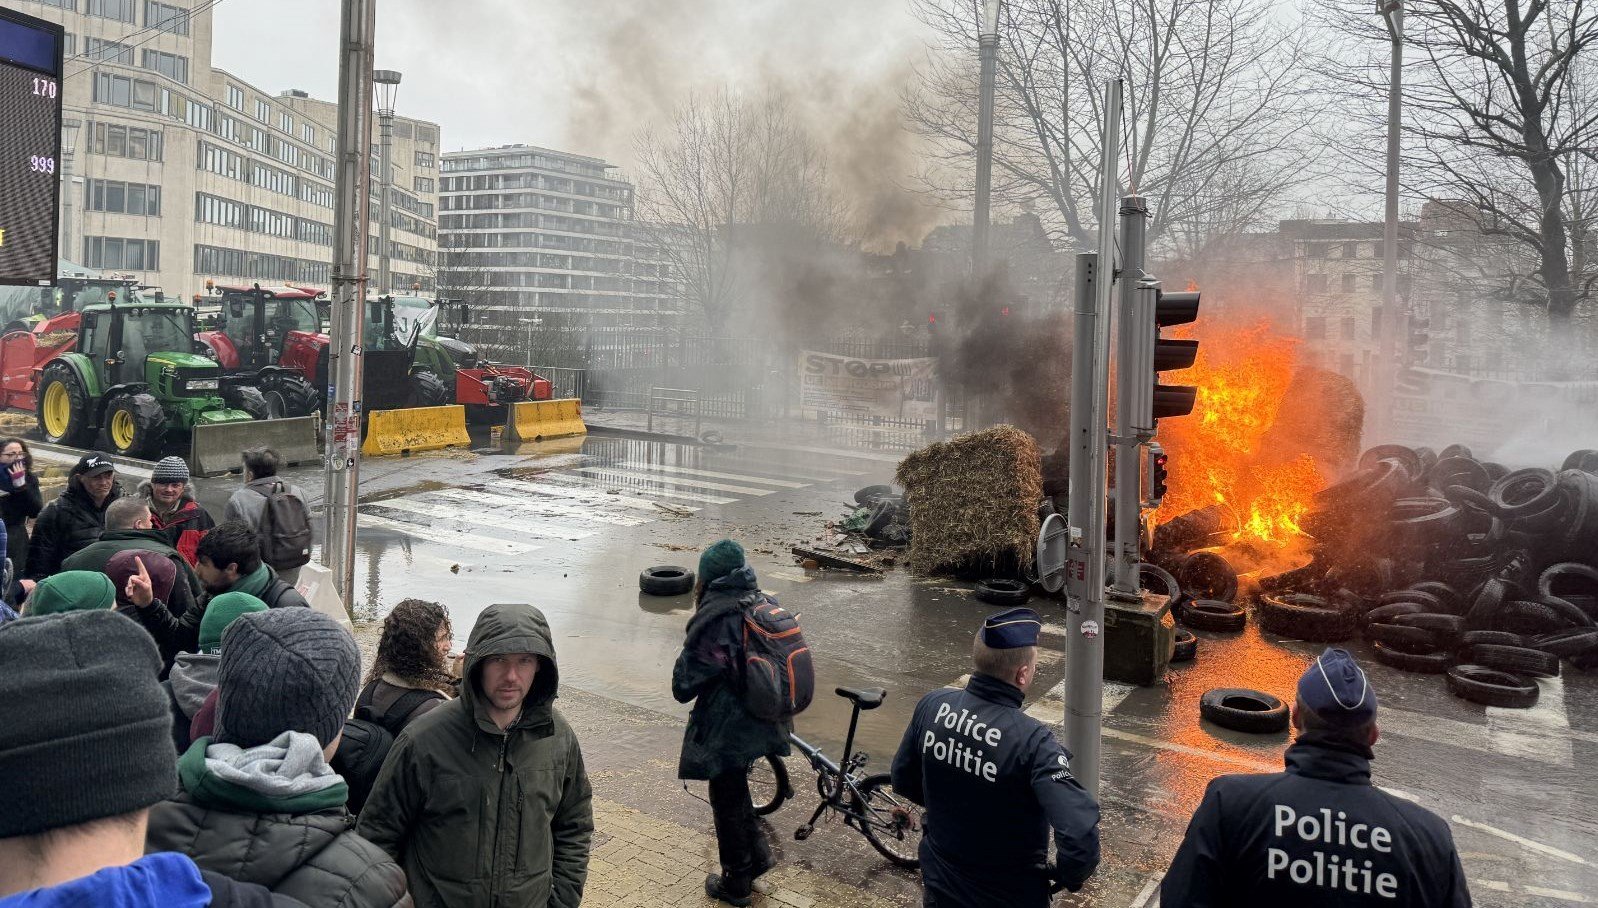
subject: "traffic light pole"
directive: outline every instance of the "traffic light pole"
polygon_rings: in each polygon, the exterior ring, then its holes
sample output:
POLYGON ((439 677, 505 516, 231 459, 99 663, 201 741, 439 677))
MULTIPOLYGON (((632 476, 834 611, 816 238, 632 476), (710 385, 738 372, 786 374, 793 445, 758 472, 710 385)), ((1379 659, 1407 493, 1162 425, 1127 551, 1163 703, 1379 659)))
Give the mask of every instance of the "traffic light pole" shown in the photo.
POLYGON ((1379 8, 1388 28, 1391 40, 1390 78, 1388 103, 1383 252, 1383 299, 1379 373, 1373 387, 1375 425, 1366 437, 1366 443, 1391 441, 1393 396, 1400 360, 1397 354, 1400 332, 1405 330, 1398 313, 1397 292, 1401 134, 1403 37, 1404 8, 1402 0, 1389 0, 1379 8))
POLYGON ((1122 198, 1120 210, 1122 266, 1118 276, 1120 298, 1116 327, 1117 406, 1116 431, 1113 441, 1116 456, 1114 472, 1114 541, 1110 563, 1111 597, 1134 602, 1140 598, 1141 442, 1134 415, 1140 395, 1151 394, 1152 361, 1144 352, 1152 348, 1155 325, 1146 316, 1153 313, 1138 297, 1154 291, 1142 285, 1148 209, 1144 197, 1132 195, 1122 198))
POLYGON ((369 223, 373 67, 376 0, 343 0, 340 40, 340 70, 338 118, 337 201, 333 266, 333 293, 329 347, 331 388, 328 408, 324 505, 326 517, 322 556, 347 609, 354 610, 354 561, 360 449, 362 360, 359 344, 363 329, 369 223))
POLYGON ((1092 797, 1099 792, 1104 652, 1103 648, 1108 374, 1111 289, 1114 281, 1117 168, 1121 123, 1122 81, 1107 82, 1101 150, 1101 194, 1098 214, 1099 253, 1079 255, 1076 286, 1071 411, 1068 518, 1066 679, 1064 728, 1066 744, 1076 758, 1071 770, 1092 797))

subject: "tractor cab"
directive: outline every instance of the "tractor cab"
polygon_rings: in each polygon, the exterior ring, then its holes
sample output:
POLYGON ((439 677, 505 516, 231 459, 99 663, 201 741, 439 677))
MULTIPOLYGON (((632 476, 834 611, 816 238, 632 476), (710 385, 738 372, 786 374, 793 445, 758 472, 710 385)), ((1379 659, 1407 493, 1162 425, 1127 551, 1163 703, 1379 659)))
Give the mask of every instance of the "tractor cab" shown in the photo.
POLYGON ((220 298, 216 329, 200 337, 217 355, 218 361, 227 369, 253 372, 280 362, 286 349, 292 345, 296 331, 304 335, 321 334, 321 294, 315 290, 285 286, 265 287, 255 284, 249 287, 227 286, 213 288, 220 298))
POLYGON ((193 353, 193 309, 182 304, 148 303, 136 299, 129 305, 96 305, 80 311, 78 351, 89 357, 101 388, 143 382, 155 383, 164 369, 184 366, 189 373, 198 368, 209 375, 191 390, 215 392, 218 384, 215 364, 193 353))

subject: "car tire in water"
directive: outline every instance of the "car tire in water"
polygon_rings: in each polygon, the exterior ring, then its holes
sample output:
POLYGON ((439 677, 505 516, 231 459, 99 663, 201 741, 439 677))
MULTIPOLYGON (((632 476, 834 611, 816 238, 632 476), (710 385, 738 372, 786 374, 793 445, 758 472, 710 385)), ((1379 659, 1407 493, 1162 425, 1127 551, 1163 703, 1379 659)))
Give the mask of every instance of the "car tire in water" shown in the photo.
POLYGON ((1281 732, 1287 729, 1289 722, 1289 708, 1280 698, 1257 690, 1220 688, 1206 691, 1200 699, 1200 717, 1226 729, 1247 733, 1264 734, 1281 732))
POLYGON ((981 581, 977 584, 973 594, 979 601, 996 605, 1021 605, 1028 601, 1031 595, 1029 585, 1020 580, 995 578, 981 581))
POLYGON ((695 582, 695 573, 685 567, 670 565, 648 567, 641 572, 639 580, 640 590, 647 594, 661 596, 671 596, 684 594, 692 590, 695 582))

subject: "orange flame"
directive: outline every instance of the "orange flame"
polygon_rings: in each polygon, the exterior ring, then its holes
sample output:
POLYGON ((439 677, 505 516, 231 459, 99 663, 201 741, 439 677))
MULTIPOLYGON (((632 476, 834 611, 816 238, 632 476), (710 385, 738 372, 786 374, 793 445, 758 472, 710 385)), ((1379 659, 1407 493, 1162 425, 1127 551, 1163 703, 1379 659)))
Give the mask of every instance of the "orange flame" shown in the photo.
POLYGON ((1240 330, 1225 330, 1222 326, 1197 324, 1172 334, 1199 337, 1202 341, 1195 366, 1170 379, 1198 386, 1197 402, 1190 417, 1161 421, 1158 440, 1171 456, 1169 488, 1156 518, 1160 522, 1219 503, 1231 513, 1234 542, 1251 542, 1283 547, 1302 537, 1301 521, 1311 506, 1312 496, 1327 483, 1311 455, 1285 448, 1269 435, 1279 416, 1298 362, 1298 339, 1278 332, 1263 320, 1240 330))

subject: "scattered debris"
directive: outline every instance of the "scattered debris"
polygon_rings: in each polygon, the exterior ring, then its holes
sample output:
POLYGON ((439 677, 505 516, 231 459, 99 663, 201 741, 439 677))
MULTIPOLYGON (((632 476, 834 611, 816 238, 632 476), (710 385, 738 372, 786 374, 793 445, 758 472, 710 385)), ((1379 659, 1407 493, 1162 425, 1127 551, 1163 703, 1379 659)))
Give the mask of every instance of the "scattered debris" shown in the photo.
POLYGON ((648 545, 665 549, 674 552, 689 552, 698 551, 697 546, 663 542, 650 542, 648 545))
MULTIPOLYGON (((655 500, 652 504, 656 507, 676 517, 690 517, 694 514, 691 510, 673 505, 663 503, 655 500)), ((616 491, 608 494, 619 494, 616 491)))
POLYGON ((844 557, 839 555, 800 546, 794 546, 791 551, 794 555, 806 560, 816 562, 819 566, 844 569, 875 575, 881 575, 884 571, 875 565, 859 560, 844 557))
POLYGON ((456 574, 460 574, 461 566, 457 563, 451 565, 450 569, 451 573, 456 574))

